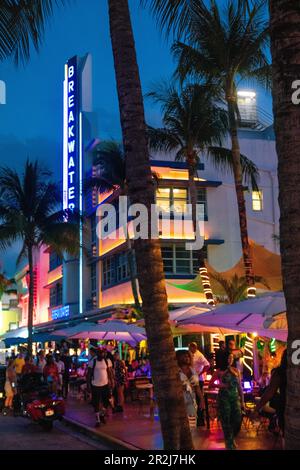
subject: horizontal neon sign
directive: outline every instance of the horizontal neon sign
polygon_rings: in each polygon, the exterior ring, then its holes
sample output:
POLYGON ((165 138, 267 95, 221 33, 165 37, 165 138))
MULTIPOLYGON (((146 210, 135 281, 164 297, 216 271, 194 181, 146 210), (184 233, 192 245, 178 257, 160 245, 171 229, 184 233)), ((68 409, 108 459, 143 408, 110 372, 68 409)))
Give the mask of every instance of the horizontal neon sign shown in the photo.
POLYGON ((55 320, 63 318, 69 317, 70 313, 70 309, 68 304, 67 306, 61 307, 57 309, 52 310, 51 314, 52 318, 52 320, 55 320))

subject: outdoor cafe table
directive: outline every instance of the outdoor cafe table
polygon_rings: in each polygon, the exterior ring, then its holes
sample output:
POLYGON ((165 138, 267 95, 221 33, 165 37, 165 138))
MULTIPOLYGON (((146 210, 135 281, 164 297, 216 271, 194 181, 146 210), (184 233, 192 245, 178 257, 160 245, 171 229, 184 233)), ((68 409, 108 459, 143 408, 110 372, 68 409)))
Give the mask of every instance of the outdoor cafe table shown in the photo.
MULTIPOLYGON (((219 391, 219 389, 210 389, 206 386, 205 385, 203 390, 205 405, 206 425, 208 430, 210 429, 210 425, 209 406, 209 399, 210 399, 216 402, 219 391)), ((243 393, 244 393, 244 397, 251 396, 253 400, 256 393, 255 389, 251 391, 247 390, 244 390, 243 393)))

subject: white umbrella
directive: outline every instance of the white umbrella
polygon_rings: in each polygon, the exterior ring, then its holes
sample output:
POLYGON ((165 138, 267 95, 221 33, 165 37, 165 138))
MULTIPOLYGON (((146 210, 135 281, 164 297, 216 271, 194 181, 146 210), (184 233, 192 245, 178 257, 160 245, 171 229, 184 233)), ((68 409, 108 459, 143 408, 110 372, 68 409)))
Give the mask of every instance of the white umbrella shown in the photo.
POLYGON ((229 304, 215 309, 210 312, 201 314, 195 317, 191 320, 184 320, 179 324, 196 324, 224 328, 228 328, 243 332, 256 332, 262 336, 273 337, 285 341, 287 337, 287 328, 269 328, 265 323, 266 319, 271 319, 276 315, 280 313, 285 312, 286 308, 285 299, 282 292, 272 292, 261 296, 234 304, 229 304))
POLYGON ((53 332, 54 335, 57 336, 65 337, 66 338, 77 333, 86 329, 90 329, 97 325, 95 323, 89 322, 85 321, 87 322, 82 322, 72 327, 68 327, 60 330, 54 331, 53 332))
POLYGON ((95 325, 94 325, 89 329, 85 328, 81 331, 75 334, 70 336, 71 339, 79 339, 83 337, 87 337, 91 339, 104 340, 110 340, 121 341, 126 342, 130 344, 135 344, 141 341, 146 339, 145 329, 132 324, 114 320, 115 321, 108 321, 95 325))
POLYGON ((213 307, 211 307, 205 304, 198 304, 200 305, 185 306, 187 307, 178 308, 169 312, 169 317, 171 321, 179 321, 187 319, 192 319, 194 316, 199 315, 203 313, 211 311, 213 307))

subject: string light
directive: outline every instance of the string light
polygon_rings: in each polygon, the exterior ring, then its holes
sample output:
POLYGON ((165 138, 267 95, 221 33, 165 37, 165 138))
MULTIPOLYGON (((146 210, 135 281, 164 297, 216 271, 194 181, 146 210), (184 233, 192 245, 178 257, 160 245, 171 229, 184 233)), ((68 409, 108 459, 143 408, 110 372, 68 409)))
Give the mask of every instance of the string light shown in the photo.
POLYGON ((200 275, 204 292, 206 299, 207 304, 210 305, 214 306, 215 304, 213 297, 213 293, 211 287, 210 281, 207 268, 205 267, 200 267, 199 270, 200 275), (211 297, 211 298, 208 297, 212 296, 211 297))

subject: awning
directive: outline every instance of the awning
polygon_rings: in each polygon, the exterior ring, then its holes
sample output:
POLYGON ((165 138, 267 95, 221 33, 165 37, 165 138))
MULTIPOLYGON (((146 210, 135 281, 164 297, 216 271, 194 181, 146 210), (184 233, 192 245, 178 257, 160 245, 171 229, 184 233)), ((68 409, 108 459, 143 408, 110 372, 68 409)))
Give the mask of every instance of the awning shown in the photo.
POLYGON ((2 335, 2 339, 15 338, 23 338, 23 339, 28 337, 28 328, 26 327, 22 327, 7 332, 2 335))
POLYGON ((5 347, 8 348, 12 346, 17 346, 21 344, 26 343, 27 339, 18 337, 14 338, 6 338, 2 341, 5 343, 5 347))

